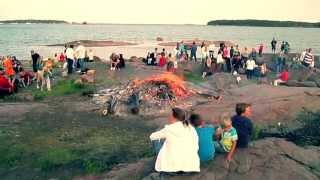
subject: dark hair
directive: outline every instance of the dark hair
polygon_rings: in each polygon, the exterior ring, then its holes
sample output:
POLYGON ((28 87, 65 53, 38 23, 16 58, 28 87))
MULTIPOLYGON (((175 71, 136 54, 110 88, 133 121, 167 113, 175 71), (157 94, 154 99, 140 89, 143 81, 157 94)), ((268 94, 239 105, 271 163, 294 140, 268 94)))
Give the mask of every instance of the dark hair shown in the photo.
POLYGON ((179 108, 173 108, 172 111, 172 116, 179 121, 183 122, 184 125, 188 126, 189 124, 189 123, 186 119, 186 115, 185 111, 179 108))
POLYGON ((190 118, 189 119, 190 123, 195 127, 199 127, 202 123, 202 119, 200 115, 198 114, 191 114, 190 118))
POLYGON ((131 109, 131 113, 135 115, 139 114, 139 108, 137 107, 135 107, 131 109))
POLYGON ((70 48, 74 48, 74 45, 70 45, 70 48))
POLYGON ((242 115, 244 112, 245 114, 246 108, 247 108, 251 106, 251 104, 245 103, 238 103, 237 105, 236 103, 236 107, 235 110, 238 116, 239 114, 239 116, 242 115))

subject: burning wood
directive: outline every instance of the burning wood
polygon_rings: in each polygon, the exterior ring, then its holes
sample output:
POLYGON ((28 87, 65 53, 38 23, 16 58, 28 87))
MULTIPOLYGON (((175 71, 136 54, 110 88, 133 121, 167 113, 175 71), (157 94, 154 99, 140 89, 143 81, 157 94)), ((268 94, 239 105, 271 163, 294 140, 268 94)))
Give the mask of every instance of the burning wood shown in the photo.
POLYGON ((121 105, 123 111, 125 108, 127 113, 139 114, 141 108, 148 109, 146 108, 161 110, 161 108, 167 108, 176 103, 178 99, 189 97, 191 93, 185 88, 183 80, 177 76, 171 73, 166 73, 160 75, 156 77, 152 77, 142 80, 135 80, 128 83, 128 85, 111 89, 106 89, 99 92, 101 93, 94 95, 94 101, 103 106, 104 110, 102 112, 103 115, 114 114, 118 114, 121 105))

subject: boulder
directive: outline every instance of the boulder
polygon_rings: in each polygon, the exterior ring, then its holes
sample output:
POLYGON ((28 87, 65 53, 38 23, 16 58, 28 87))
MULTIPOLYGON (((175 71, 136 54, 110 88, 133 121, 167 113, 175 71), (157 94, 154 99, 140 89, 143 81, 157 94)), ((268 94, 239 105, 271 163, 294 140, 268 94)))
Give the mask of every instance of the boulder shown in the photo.
POLYGON ((302 180, 318 180, 320 177, 320 147, 309 147, 305 149, 283 139, 271 138, 266 139, 253 142, 251 147, 247 149, 238 149, 232 162, 228 165, 225 164, 224 157, 223 155, 217 155, 211 163, 201 166, 201 173, 171 176, 167 176, 157 173, 152 170, 154 165, 154 159, 145 159, 133 164, 125 165, 121 165, 100 177, 94 177, 97 179, 105 179, 120 180, 133 178, 147 180, 159 180, 163 179, 174 180, 255 180, 259 177, 259 180, 275 180, 279 179, 302 180))
POLYGON ((158 37, 157 36, 156 41, 164 41, 164 38, 160 37, 158 37))
POLYGON ((312 81, 302 81, 302 82, 295 80, 290 80, 286 83, 285 84, 286 86, 295 87, 318 87, 317 83, 312 81))

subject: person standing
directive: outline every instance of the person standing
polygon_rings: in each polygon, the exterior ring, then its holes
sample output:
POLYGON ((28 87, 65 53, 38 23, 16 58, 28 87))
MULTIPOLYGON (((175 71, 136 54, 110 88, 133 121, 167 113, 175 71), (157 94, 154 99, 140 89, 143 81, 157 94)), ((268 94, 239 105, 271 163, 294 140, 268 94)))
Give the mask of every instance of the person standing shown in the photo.
POLYGON ((191 55, 190 60, 192 61, 194 57, 195 62, 197 62, 197 55, 196 57, 197 50, 197 46, 195 42, 194 41, 191 47, 191 55))
POLYGON ((256 61, 257 59, 257 53, 255 48, 252 48, 252 50, 249 56, 249 58, 251 58, 256 61))
POLYGON ((222 55, 225 61, 227 71, 230 72, 231 72, 231 70, 232 68, 231 69, 232 64, 231 66, 231 61, 229 51, 227 46, 224 46, 223 49, 222 55))
POLYGON ((315 59, 312 53, 311 54, 312 50, 311 48, 309 49, 308 49, 304 56, 302 64, 306 67, 311 68, 313 68, 315 64, 315 60, 313 59, 315 59))
POLYGON ((76 47, 75 54, 76 54, 78 63, 76 64, 79 64, 80 69, 79 72, 84 72, 85 68, 85 64, 86 50, 84 46, 80 43, 79 42, 77 49, 76 47))
POLYGON ((38 68, 37 65, 38 67, 38 62, 40 58, 40 55, 39 54, 34 52, 34 50, 31 50, 31 54, 32 62, 33 71, 35 74, 36 72, 37 74, 38 68))
POLYGON ((66 53, 67 63, 68 73, 68 74, 72 74, 73 73, 73 69, 74 57, 75 59, 74 54, 74 49, 73 51, 74 46, 72 45, 71 45, 67 48, 66 53))
POLYGON ((286 42, 282 41, 281 48, 281 52, 284 52, 285 48, 285 43, 286 42))
POLYGON ((218 72, 223 72, 224 70, 225 61, 223 57, 222 58, 222 53, 223 52, 219 51, 217 57, 217 68, 218 72))
POLYGON ((249 59, 248 61, 247 59, 246 66, 246 72, 248 81, 250 79, 252 79, 254 73, 254 69, 256 66, 256 64, 254 60, 253 59, 249 59))
POLYGON ((261 43, 259 47, 259 56, 262 57, 263 50, 264 48, 263 44, 261 43))
POLYGON ((207 47, 205 43, 206 42, 202 42, 201 47, 201 61, 203 66, 204 66, 207 55, 207 47))
POLYGON ((290 48, 290 44, 287 42, 285 42, 284 47, 284 53, 287 55, 289 52, 290 48))
POLYGON ((277 42, 274 37, 273 40, 271 42, 272 51, 275 55, 276 51, 277 42))
POLYGON ((88 54, 89 62, 94 62, 94 54, 92 49, 90 49, 88 54))
POLYGON ((238 103, 236 106, 235 111, 236 109, 236 114, 233 118, 232 116, 232 125, 236 130, 238 135, 237 148, 247 148, 251 140, 251 137, 253 133, 253 124, 251 120, 249 118, 251 117, 252 113, 251 108, 251 104, 243 103, 238 103))
POLYGON ((247 47, 246 46, 241 54, 242 63, 244 63, 244 65, 249 58, 249 52, 247 47))

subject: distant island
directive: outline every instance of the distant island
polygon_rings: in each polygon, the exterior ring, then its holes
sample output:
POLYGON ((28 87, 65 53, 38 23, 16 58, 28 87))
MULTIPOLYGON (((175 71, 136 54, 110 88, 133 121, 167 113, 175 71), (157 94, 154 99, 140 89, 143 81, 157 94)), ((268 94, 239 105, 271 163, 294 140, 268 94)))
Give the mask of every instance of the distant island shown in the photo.
POLYGON ((320 28, 320 22, 316 23, 303 22, 291 21, 281 21, 261 20, 213 20, 215 21, 211 21, 206 25, 219 26, 249 26, 268 27, 295 27, 314 28, 320 28))
POLYGON ((0 23, 5 24, 29 24, 27 23, 34 24, 69 24, 68 22, 59 20, 3 20, 5 21, 0 21, 0 23))

